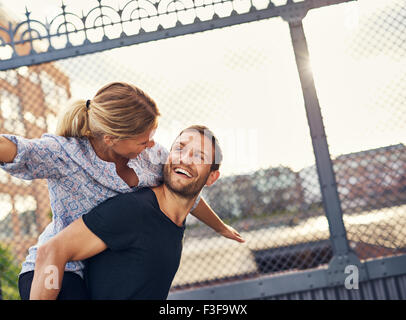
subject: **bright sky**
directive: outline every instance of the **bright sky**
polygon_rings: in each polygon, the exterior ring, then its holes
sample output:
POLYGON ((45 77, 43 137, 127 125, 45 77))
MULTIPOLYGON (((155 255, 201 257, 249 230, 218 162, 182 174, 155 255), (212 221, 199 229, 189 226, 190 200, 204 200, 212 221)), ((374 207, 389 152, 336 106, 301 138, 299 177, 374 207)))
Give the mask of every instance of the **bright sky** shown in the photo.
MULTIPOLYGON (((289 32, 288 25, 278 18, 219 30, 113 50, 104 54, 99 63, 94 60, 95 67, 91 70, 71 67, 83 61, 78 58, 60 63, 71 77, 72 91, 75 98, 91 97, 100 86, 112 80, 134 81, 157 101, 163 116, 155 139, 168 147, 178 130, 188 124, 203 123, 212 128, 222 142, 225 155, 223 173, 240 173, 281 164, 298 170, 315 162, 289 32), (99 76, 97 63, 112 71, 99 76)), ((376 13, 402 0, 360 0, 356 2, 311 11, 303 22, 311 56, 311 62, 332 156, 404 142, 406 142, 406 133, 404 124, 406 111, 405 99, 400 99, 405 88, 400 86, 406 72, 406 56, 404 50, 397 56, 390 45, 383 45, 381 52, 375 52, 365 44, 359 45, 355 39, 362 38, 370 20, 376 19, 376 13)), ((13 0, 12 10, 18 15, 23 14, 27 2, 33 18, 54 17, 60 12, 60 1, 50 0, 13 0)), ((71 10, 79 13, 97 5, 97 1, 70 0, 66 2, 71 10)), ((115 7, 126 1, 106 1, 115 7)), ((287 1, 274 1, 276 5, 287 1)), ((261 5, 263 1, 253 1, 261 5)))

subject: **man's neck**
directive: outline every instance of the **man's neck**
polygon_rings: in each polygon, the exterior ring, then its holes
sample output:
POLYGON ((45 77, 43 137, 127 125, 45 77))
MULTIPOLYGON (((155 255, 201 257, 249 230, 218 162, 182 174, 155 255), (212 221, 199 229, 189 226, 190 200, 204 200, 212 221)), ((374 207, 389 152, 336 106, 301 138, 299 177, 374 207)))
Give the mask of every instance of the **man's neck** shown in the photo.
POLYGON ((197 196, 193 198, 189 199, 184 198, 177 195, 171 191, 163 184, 159 186, 151 188, 155 194, 157 198, 159 206, 162 212, 173 222, 178 226, 182 226, 185 219, 188 214, 193 206, 197 196))

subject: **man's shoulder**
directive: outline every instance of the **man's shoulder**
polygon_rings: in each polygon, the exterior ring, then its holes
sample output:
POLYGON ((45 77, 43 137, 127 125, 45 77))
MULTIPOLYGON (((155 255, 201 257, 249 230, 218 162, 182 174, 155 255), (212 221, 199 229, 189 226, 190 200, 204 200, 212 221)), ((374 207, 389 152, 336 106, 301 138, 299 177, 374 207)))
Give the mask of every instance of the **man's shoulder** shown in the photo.
POLYGON ((147 187, 142 187, 144 188, 139 188, 130 192, 121 193, 117 195, 112 198, 108 199, 109 200, 115 199, 117 201, 128 199, 135 200, 133 199, 140 200, 141 200, 145 198, 151 198, 152 191, 151 188, 147 187))
POLYGON ((150 195, 148 195, 149 190, 141 190, 125 193, 121 193, 113 197, 107 199, 94 208, 89 212, 83 216, 85 223, 87 223, 99 225, 101 223, 104 225, 116 226, 128 224, 129 227, 136 221, 138 222, 146 213, 147 204, 150 200, 150 195))
POLYGON ((120 193, 117 195, 107 199, 98 206, 99 207, 120 206, 120 207, 137 204, 141 206, 144 201, 148 201, 151 199, 151 195, 152 191, 150 188, 141 188, 134 191, 125 193, 120 193))

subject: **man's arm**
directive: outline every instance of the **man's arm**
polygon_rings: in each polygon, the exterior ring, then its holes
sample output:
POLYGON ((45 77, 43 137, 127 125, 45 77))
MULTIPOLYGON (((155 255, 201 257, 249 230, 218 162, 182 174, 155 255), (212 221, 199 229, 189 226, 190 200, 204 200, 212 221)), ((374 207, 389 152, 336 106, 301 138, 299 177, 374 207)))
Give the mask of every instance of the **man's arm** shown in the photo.
POLYGON ((81 217, 64 229, 54 237, 38 248, 34 275, 30 295, 30 300, 53 300, 57 298, 61 287, 65 266, 68 261, 73 261, 82 260, 93 256, 103 251, 107 248, 106 244, 98 237, 94 233, 90 231, 81 217))
POLYGON ((223 222, 213 210, 205 201, 202 197, 195 209, 190 213, 207 225, 223 236, 241 243, 245 241, 241 236, 235 229, 228 225, 223 222))

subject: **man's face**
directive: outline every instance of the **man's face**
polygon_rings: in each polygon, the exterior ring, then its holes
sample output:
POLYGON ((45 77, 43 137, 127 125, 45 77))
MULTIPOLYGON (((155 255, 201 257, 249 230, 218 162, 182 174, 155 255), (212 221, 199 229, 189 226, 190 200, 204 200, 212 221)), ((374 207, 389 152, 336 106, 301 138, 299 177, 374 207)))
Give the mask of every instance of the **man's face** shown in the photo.
POLYGON ((213 184, 217 179, 219 175, 219 171, 210 171, 213 155, 213 146, 210 139, 196 131, 191 130, 184 132, 177 138, 172 146, 168 159, 164 167, 164 184, 173 192, 185 198, 193 198, 201 191, 204 186, 213 184))

